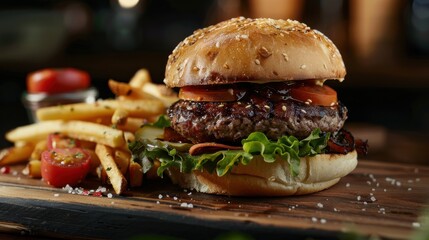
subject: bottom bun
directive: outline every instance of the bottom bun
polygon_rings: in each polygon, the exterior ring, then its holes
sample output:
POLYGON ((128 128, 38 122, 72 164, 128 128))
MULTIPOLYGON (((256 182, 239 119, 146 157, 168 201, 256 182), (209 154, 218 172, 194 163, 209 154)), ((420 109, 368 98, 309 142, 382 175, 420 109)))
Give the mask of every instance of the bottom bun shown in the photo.
POLYGON ((195 190, 199 192, 233 196, 277 196, 300 195, 312 193, 320 191, 330 187, 338 182, 341 178, 353 171, 357 165, 357 153, 354 151, 344 155, 340 154, 321 154, 310 157, 301 157, 299 174, 295 177, 291 174, 288 162, 278 158, 274 163, 266 163, 261 156, 255 156, 248 165, 244 165, 240 164, 236 166, 227 174, 221 177, 217 176, 215 172, 211 173, 204 171, 193 171, 192 173, 184 174, 173 168, 168 170, 169 175, 173 183, 180 185, 181 187, 195 190))

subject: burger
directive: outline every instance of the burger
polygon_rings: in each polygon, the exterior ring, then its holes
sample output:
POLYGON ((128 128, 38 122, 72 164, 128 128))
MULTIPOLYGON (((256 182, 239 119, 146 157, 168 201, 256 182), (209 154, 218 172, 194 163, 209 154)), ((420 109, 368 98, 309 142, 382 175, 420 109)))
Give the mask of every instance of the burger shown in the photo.
POLYGON ((159 176, 168 176, 172 182, 186 188, 206 193, 236 196, 280 196, 308 194, 328 188, 355 169, 357 162, 357 152, 366 152, 366 143, 356 139, 342 127, 347 119, 347 108, 338 100, 336 91, 325 84, 326 80, 344 81, 346 70, 339 50, 326 36, 302 23, 293 20, 253 19, 240 17, 228 20, 195 32, 180 43, 168 58, 164 82, 169 87, 179 89, 179 100, 170 106, 165 117, 161 117, 156 123, 145 125, 136 132, 136 141, 130 145, 135 160, 140 162, 145 173, 155 170, 159 176))

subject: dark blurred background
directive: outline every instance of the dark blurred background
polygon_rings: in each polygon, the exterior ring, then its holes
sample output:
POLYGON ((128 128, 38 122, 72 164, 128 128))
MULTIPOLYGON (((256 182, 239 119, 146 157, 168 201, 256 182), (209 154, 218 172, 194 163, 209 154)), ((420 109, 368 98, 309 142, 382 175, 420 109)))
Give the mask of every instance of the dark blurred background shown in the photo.
MULTIPOLYGON (((337 45, 343 56, 348 73, 345 81, 340 84, 333 81, 328 84, 334 87, 349 110, 348 128, 356 135, 370 140, 370 159, 429 164, 429 93, 429 0, 423 0, 306 0, 213 0, 209 1, 189 0, 93 0, 89 1, 71 0, 23 0, 17 1, 5 0, 0 2, 0 105, 1 117, 0 132, 3 136, 8 129, 30 123, 20 99, 25 87, 26 76, 29 72, 48 67, 75 67, 88 71, 91 75, 94 86, 98 88, 101 98, 113 97, 107 86, 107 80, 111 78, 121 81, 128 81, 139 68, 148 68, 155 82, 162 83, 165 65, 169 54, 177 44, 196 29, 233 17, 267 17, 299 20, 324 33, 337 45)), ((1 136, 0 147, 11 145, 1 136)))

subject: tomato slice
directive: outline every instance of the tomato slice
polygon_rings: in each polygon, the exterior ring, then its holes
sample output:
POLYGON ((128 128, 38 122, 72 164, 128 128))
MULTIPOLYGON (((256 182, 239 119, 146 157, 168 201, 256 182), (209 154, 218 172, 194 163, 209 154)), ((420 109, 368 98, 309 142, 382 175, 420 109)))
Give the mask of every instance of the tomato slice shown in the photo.
POLYGON ((290 89, 290 93, 291 97, 297 100, 310 104, 324 106, 333 106, 337 104, 337 92, 328 86, 324 85, 322 86, 314 84, 304 84, 295 86, 290 89))
POLYGON ((90 85, 90 77, 88 73, 84 71, 72 68, 64 68, 60 69, 45 69, 30 73, 27 77, 27 89, 29 93, 45 93, 52 94, 70 92, 78 90, 87 89, 90 85))
POLYGON ((245 90, 240 88, 235 87, 217 86, 188 86, 186 87, 182 87, 179 92, 179 98, 181 99, 195 101, 204 101, 217 102, 236 101, 242 97, 245 93, 245 90))
POLYGON ((69 137, 61 133, 51 133, 53 134, 49 134, 48 139, 47 146, 49 150, 59 148, 76 148, 81 146, 81 144, 79 140, 69 137))
POLYGON ((85 178, 88 173, 90 169, 90 154, 84 150, 79 148, 68 148, 66 149, 54 149, 48 150, 43 152, 41 156, 41 173, 44 180, 50 185, 57 187, 63 187, 68 184, 71 186, 75 186, 85 178))

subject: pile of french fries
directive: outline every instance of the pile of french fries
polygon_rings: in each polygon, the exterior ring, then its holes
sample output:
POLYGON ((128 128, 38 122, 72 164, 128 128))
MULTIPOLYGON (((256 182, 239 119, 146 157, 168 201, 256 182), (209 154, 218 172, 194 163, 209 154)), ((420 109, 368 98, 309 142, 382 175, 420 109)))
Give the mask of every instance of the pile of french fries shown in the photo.
POLYGON ((109 87, 117 97, 112 100, 100 100, 94 103, 80 103, 42 108, 37 110, 37 117, 39 122, 29 125, 19 127, 6 133, 6 139, 14 143, 14 146, 0 151, 0 166, 23 163, 28 162, 22 173, 34 178, 41 178, 41 154, 47 147, 47 136, 52 133, 61 133, 73 138, 79 139, 92 156, 91 173, 99 177, 102 183, 106 184, 110 183, 117 194, 121 194, 129 187, 141 186, 143 179, 143 173, 140 165, 133 161, 127 146, 128 142, 134 141, 134 132, 145 123, 154 121, 160 115, 165 113, 165 109, 174 102, 178 100, 176 94, 165 86, 152 83, 149 73, 146 69, 140 69, 128 83, 109 80, 109 87))

